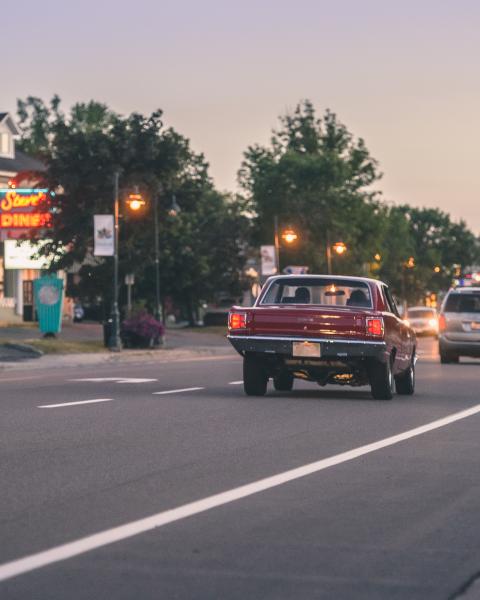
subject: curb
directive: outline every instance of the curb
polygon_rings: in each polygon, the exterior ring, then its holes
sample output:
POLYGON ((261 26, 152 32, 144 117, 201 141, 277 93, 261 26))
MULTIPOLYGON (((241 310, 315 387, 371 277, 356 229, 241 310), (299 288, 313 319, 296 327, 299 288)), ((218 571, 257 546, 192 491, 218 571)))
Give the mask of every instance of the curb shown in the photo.
POLYGON ((144 351, 134 350, 123 350, 119 353, 94 353, 62 354, 49 354, 33 358, 33 356, 14 362, 0 362, 0 372, 30 369, 36 369, 78 367, 85 367, 99 365, 114 365, 130 363, 154 363, 163 364, 175 362, 184 362, 233 359, 237 356, 236 352, 223 347, 197 347, 193 348, 169 349, 148 350, 144 351))
POLYGON ((40 357, 44 355, 44 352, 28 344, 7 342, 1 345, 5 348, 15 350, 24 353, 33 357, 40 357))

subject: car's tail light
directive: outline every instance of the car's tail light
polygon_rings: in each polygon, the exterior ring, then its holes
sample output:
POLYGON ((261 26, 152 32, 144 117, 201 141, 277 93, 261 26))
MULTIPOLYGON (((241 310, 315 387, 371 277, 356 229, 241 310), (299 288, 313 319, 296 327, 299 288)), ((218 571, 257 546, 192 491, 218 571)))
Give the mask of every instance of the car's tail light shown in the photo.
POLYGON ((367 333, 373 336, 379 337, 384 335, 384 325, 383 318, 374 317, 372 318, 366 318, 366 325, 367 333))
POLYGON ((229 329, 233 330, 246 329, 246 323, 247 317, 245 312, 231 312, 229 314, 228 325, 229 329))
POLYGON ((439 331, 442 332, 446 330, 446 320, 445 315, 441 314, 438 319, 438 321, 439 331))

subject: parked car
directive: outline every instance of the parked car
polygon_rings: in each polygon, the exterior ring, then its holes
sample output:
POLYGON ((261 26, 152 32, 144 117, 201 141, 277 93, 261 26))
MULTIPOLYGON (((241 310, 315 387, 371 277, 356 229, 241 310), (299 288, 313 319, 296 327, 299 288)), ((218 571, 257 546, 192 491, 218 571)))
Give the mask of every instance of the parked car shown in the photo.
POLYGON ((438 317, 435 309, 423 306, 414 306, 407 309, 406 319, 409 324, 414 330, 417 335, 427 335, 438 336, 438 317))
POLYGON ((439 316, 439 350, 441 363, 457 363, 460 356, 480 357, 480 287, 460 287, 449 290, 442 303, 439 316))
POLYGON ((84 308, 83 308, 82 304, 77 302, 74 306, 73 313, 73 321, 75 322, 79 322, 83 321, 85 314, 84 308))
POLYGON ((247 395, 260 396, 266 393, 268 379, 272 377, 275 390, 291 391, 295 378, 316 382, 320 385, 333 384, 358 386, 370 385, 373 397, 377 399, 391 399, 395 385, 398 394, 414 394, 415 384, 416 338, 413 329, 401 319, 388 287, 382 282, 367 278, 319 275, 271 276, 252 308, 233 307, 229 314, 229 341, 243 357, 244 389, 247 395))
POLYGON ((238 298, 226 295, 219 295, 215 303, 207 304, 203 318, 203 322, 205 326, 226 326, 228 321, 228 315, 230 307, 240 300, 238 298))

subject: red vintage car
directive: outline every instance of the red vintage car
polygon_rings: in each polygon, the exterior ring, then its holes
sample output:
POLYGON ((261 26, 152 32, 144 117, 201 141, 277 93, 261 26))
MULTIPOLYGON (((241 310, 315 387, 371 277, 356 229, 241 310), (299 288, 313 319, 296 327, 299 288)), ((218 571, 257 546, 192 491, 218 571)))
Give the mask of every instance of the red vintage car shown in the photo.
POLYGON ((260 396, 266 394, 268 379, 272 377, 275 390, 291 391, 295 378, 316 382, 320 385, 333 384, 358 386, 370 385, 374 399, 391 399, 395 387, 398 394, 414 394, 415 384, 416 338, 413 329, 401 319, 392 296, 386 284, 369 278, 322 275, 288 275, 271 277, 266 282, 254 306, 250 308, 234 307, 230 310, 228 324, 228 338, 234 347, 243 357, 244 388, 247 395, 260 396))

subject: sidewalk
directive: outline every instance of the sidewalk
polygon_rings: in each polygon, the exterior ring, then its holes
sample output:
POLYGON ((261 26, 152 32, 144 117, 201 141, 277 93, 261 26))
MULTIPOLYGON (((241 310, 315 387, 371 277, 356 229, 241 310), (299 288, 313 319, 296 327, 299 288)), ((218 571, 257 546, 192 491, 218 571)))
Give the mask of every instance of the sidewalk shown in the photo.
POLYGON ((166 348, 151 350, 123 350, 119 353, 113 353, 103 347, 103 327, 97 323, 66 324, 56 339, 44 340, 36 327, 24 326, 0 327, 0 370, 18 368, 33 367, 48 368, 48 366, 68 366, 141 361, 158 362, 165 362, 187 360, 205 360, 212 357, 235 356, 235 353, 226 339, 226 331, 222 328, 200 328, 166 329, 166 348), (48 353, 41 356, 37 348, 44 348, 48 353), (35 354, 41 358, 34 358, 35 354), (36 345, 37 352, 33 351, 36 345))

